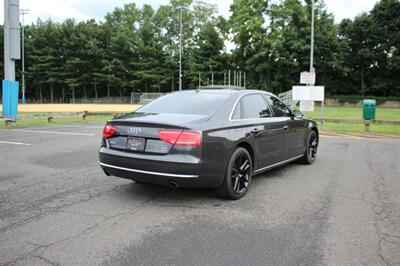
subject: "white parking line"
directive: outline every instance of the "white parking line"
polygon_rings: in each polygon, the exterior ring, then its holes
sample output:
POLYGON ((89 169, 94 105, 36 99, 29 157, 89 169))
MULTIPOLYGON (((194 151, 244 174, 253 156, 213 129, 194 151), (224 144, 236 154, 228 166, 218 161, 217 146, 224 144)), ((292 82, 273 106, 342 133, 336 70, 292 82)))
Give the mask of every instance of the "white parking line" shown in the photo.
POLYGON ((29 146, 32 144, 27 143, 13 142, 4 141, 0 141, 0 144, 5 144, 18 145, 29 146))
MULTIPOLYGON (((33 130, 15 129, 11 129, 9 130, 20 132, 40 133, 55 134, 64 135, 68 135, 85 136, 93 136, 96 134, 84 133, 66 132, 51 131, 33 130)), ((7 130, 9 129, 4 129, 7 130)))
POLYGON ((83 126, 77 125, 60 125, 56 127, 76 128, 88 128, 93 129, 91 128, 98 129, 103 129, 104 127, 104 126, 88 125, 83 126))

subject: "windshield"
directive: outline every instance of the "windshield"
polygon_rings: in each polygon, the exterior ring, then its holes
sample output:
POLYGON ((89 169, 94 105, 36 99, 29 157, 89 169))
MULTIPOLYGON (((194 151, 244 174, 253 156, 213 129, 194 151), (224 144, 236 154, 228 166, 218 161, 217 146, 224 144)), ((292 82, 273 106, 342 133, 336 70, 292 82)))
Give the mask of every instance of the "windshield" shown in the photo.
POLYGON ((172 93, 159 98, 153 101, 148 104, 137 110, 137 112, 156 113, 190 114, 205 115, 210 115, 216 111, 229 97, 231 95, 225 94, 214 93, 206 92, 199 92, 192 91, 186 92, 172 93))

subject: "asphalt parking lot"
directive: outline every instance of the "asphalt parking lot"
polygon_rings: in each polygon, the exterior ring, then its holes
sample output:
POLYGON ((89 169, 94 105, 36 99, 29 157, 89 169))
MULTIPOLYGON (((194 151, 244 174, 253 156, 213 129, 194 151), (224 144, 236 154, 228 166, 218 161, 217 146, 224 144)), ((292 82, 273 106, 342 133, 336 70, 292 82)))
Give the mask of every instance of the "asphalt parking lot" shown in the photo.
POLYGON ((136 183, 104 175, 97 163, 97 153, 102 125, 88 124, 72 126, 54 126, 13 130, 0 130, 0 265, 155 265, 159 264, 188 265, 400 265, 400 141, 335 137, 322 137, 317 162, 309 167, 294 163, 255 177, 247 195, 239 201, 228 201, 217 198, 213 190, 173 189, 136 183))

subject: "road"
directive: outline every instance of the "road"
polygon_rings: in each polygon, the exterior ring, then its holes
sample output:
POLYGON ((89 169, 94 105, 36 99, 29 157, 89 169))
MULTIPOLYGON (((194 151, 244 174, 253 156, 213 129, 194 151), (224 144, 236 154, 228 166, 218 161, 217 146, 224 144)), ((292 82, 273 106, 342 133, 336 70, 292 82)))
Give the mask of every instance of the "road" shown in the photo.
POLYGON ((158 264, 193 265, 400 265, 400 141, 334 137, 322 137, 317 162, 309 166, 294 163, 255 177, 247 195, 239 201, 228 201, 218 198, 213 190, 171 189, 165 187, 137 184, 128 180, 105 176, 98 165, 97 154, 102 126, 93 124, 70 126, 54 126, 16 130, 0 130, 0 265, 154 265, 158 264))

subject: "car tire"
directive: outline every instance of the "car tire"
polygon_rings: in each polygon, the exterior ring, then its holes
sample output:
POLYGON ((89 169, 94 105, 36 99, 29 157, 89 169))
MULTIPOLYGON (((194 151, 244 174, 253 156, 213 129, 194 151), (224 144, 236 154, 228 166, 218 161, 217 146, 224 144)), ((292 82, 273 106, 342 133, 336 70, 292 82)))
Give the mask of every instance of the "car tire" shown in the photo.
POLYGON ((307 140, 307 146, 304 154, 303 157, 300 158, 299 161, 300 162, 304 164, 313 164, 315 161, 317 156, 318 146, 318 139, 319 141, 317 134, 313 129, 308 135, 307 140))
POLYGON ((217 192, 221 197, 233 200, 241 199, 246 193, 250 184, 252 177, 253 170, 251 157, 249 153, 246 149, 240 147, 235 150, 230 159, 224 179, 222 184, 217 190, 217 192))

